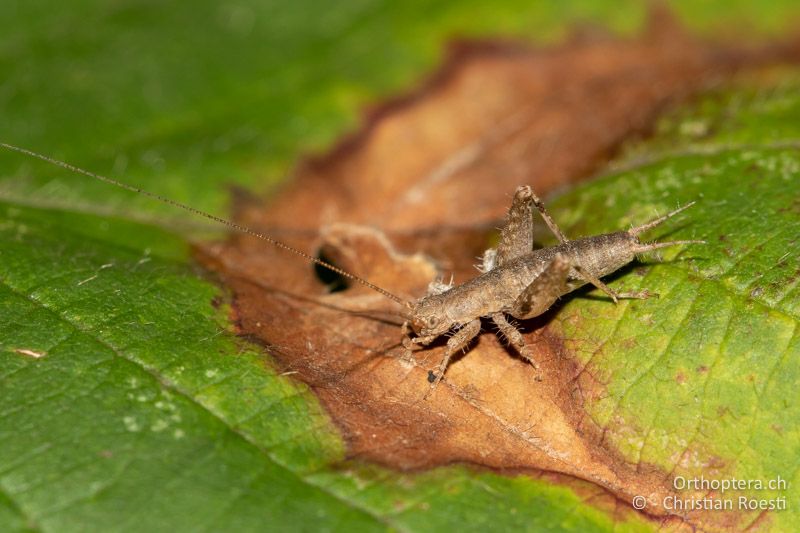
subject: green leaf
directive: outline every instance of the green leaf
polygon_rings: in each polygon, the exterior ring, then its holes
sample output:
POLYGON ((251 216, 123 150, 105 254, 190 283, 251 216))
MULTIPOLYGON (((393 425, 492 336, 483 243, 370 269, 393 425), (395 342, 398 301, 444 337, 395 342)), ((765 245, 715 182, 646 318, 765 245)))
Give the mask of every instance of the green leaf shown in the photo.
MULTIPOLYGON (((342 438, 308 389, 276 371, 263 351, 234 337, 222 291, 189 261, 187 239, 145 222, 174 217, 185 226, 196 224, 148 201, 3 154, 0 160, 0 395, 0 526, 5 530, 386 530, 486 529, 491 526, 543 530, 641 530, 651 526, 633 513, 619 514, 583 502, 592 487, 450 467, 419 474, 398 474, 374 466, 348 463, 342 438)), ((347 1, 325 11, 316 4, 112 3, 86 0, 68 3, 4 2, 0 8, 0 66, 5 75, 0 94, 0 138, 68 158, 202 208, 224 212, 229 182, 266 188, 303 152, 325 146, 353 123, 359 107, 412 82, 436 62, 448 35, 516 34, 553 40, 564 35, 564 20, 587 17, 628 32, 642 19, 641 2, 616 3, 442 2, 433 5, 347 1)), ((795 152, 767 146, 757 128, 774 122, 772 142, 796 139, 797 82, 781 93, 759 94, 731 112, 715 101, 685 120, 713 120, 724 128, 719 138, 683 144, 720 149, 712 156, 675 156, 571 193, 560 212, 578 233, 609 229, 686 200, 703 197, 680 234, 718 238, 707 248, 679 252, 692 261, 653 266, 640 282, 662 293, 662 300, 618 306, 576 298, 565 308, 563 326, 578 357, 587 362, 599 338, 611 356, 592 358, 593 368, 609 378, 609 397, 586 405, 598 423, 609 425, 614 443, 627 458, 670 468, 681 446, 675 435, 688 435, 696 450, 724 458, 726 471, 759 478, 779 473, 794 481, 797 413, 791 403, 798 303, 796 283, 770 266, 789 250, 783 239, 796 230, 796 206, 779 194, 796 195, 795 152), (653 336, 636 327, 656 304, 660 310, 653 336), (616 316, 593 324, 583 318, 595 310, 616 316), (716 146, 732 140, 758 145, 741 150, 716 146), (725 176, 736 176, 746 191, 725 186, 725 176), (765 208, 755 214, 740 206, 757 201, 765 208), (663 389, 658 405, 645 392, 663 389), (628 353, 630 337, 642 344, 628 353), (645 417, 633 424, 633 410, 645 417)), ((765 32, 785 25, 790 6, 751 4, 736 7, 765 32)), ((678 3, 701 28, 713 25, 721 3, 678 3)), ((789 512, 775 514, 776 529, 797 527, 795 490, 789 512)), ((629 272, 616 285, 634 286, 629 272)))
MULTIPOLYGON (((800 250, 800 100, 796 75, 774 90, 745 89, 706 99, 692 112, 685 111, 662 122, 663 135, 647 146, 677 146, 661 156, 653 154, 646 163, 579 187, 561 199, 556 213, 573 222, 572 234, 614 230, 691 201, 697 201, 674 231, 660 230, 665 239, 705 239, 707 244, 664 251, 662 263, 646 261, 646 268, 632 267, 622 272, 611 286, 629 291, 645 287, 661 294, 658 301, 627 302, 613 308, 603 301, 580 298, 569 301, 558 317, 568 348, 585 366, 583 386, 602 384, 603 392, 587 398, 585 408, 607 442, 632 464, 653 465, 684 478, 788 480, 789 490, 733 492, 725 497, 786 498, 789 510, 777 512, 770 519, 776 531, 795 530, 799 525, 796 457, 800 454, 799 409, 792 400, 800 380, 800 264, 797 257, 800 250), (715 131, 696 140, 686 132, 715 131)), ((752 512, 743 524, 758 517, 752 512)))

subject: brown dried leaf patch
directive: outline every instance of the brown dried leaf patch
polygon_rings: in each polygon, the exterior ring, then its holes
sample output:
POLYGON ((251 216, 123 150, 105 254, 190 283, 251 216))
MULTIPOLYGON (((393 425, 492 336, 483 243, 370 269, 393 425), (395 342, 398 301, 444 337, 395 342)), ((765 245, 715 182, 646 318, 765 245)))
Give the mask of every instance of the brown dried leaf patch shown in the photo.
MULTIPOLYGON (((313 255, 320 252, 343 267, 405 298, 419 298, 438 272, 453 272, 457 283, 477 274, 472 266, 491 238, 493 228, 504 215, 516 185, 531 184, 541 195, 592 174, 627 139, 646 131, 665 106, 730 77, 735 71, 783 59, 787 49, 774 47, 751 51, 705 43, 689 36, 662 18, 642 38, 575 40, 557 48, 538 50, 510 43, 460 44, 440 71, 420 89, 373 112, 365 127, 327 155, 302 163, 290 184, 267 205, 239 202, 238 221, 271 234, 313 255)), ((673 526, 699 526, 714 529, 740 524, 740 517, 730 513, 689 512, 685 517, 670 514, 658 504, 670 489, 670 475, 645 464, 629 464, 603 441, 601 433, 583 413, 584 399, 605 394, 603 382, 572 358, 548 323, 557 316, 557 309, 524 324, 527 341, 536 344, 545 380, 537 382, 534 370, 500 342, 491 330, 482 333, 466 355, 453 361, 440 387, 426 400, 427 374, 441 358, 443 342, 406 358, 400 346, 399 317, 373 311, 398 309, 388 299, 357 285, 329 295, 309 264, 250 238, 236 236, 200 252, 206 264, 217 270, 234 292, 236 320, 242 333, 264 341, 286 371, 294 371, 318 394, 348 440, 350 456, 404 469, 420 469, 458 461, 511 472, 546 472, 592 482, 626 510, 634 494, 650 497, 649 515, 673 526)))

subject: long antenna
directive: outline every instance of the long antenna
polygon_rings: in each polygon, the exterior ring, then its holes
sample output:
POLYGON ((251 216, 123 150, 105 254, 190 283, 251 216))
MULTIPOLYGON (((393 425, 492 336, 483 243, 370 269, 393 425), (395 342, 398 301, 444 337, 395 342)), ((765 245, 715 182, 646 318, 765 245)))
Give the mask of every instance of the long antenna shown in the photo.
POLYGON ((0 142, 0 147, 36 158, 53 165, 58 166, 76 173, 84 175, 129 191, 134 192, 203 217, 241 232, 268 242, 279 248, 300 256, 335 273, 357 282, 371 289, 404 306, 408 306, 408 303, 397 296, 357 276, 262 233, 236 223, 211 214, 174 200, 127 184, 105 176, 88 171, 70 164, 30 150, 2 142, 0 142))

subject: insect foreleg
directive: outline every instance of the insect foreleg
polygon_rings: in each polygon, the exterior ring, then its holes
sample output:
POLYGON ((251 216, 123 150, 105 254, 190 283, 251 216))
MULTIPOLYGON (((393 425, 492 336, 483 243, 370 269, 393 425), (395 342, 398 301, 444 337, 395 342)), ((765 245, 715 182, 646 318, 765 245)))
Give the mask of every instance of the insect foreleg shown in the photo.
POLYGON ((421 337, 412 337, 413 330, 412 329, 409 321, 405 321, 401 327, 402 335, 403 335, 402 342, 403 347, 410 353, 413 349, 414 345, 418 344, 420 345, 427 346, 436 340, 441 335, 432 335, 421 337))
POLYGON ((412 332, 412 329, 408 320, 403 322, 401 327, 402 339, 402 344, 405 349, 410 353, 412 349, 413 345, 413 341, 411 336, 412 332))
POLYGON ((437 375, 429 374, 429 379, 431 383, 429 392, 435 388, 441 380, 451 357, 457 351, 464 348, 473 338, 479 334, 480 330, 480 319, 474 319, 466 324, 460 329, 449 339, 446 346, 445 353, 440 363, 437 375))
POLYGON ((419 344, 425 346, 429 345, 442 335, 429 335, 431 336, 416 337, 410 340, 412 344, 419 344))

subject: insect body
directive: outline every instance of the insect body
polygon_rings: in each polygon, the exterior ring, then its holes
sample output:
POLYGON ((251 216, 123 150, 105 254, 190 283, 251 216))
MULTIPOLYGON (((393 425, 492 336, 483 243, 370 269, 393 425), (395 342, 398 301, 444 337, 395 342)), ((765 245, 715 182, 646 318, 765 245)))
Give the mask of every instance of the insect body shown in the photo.
POLYGON ((1 147, 27 155, 124 189, 141 194, 216 222, 263 240, 364 285, 403 306, 398 314, 405 319, 403 326, 403 345, 410 351, 415 344, 428 345, 444 334, 452 332, 436 374, 429 373, 431 391, 439 383, 453 354, 466 346, 480 332, 481 318, 489 318, 524 358, 537 368, 531 350, 516 327, 507 319, 507 315, 520 319, 532 318, 545 312, 560 297, 587 283, 600 288, 616 302, 620 298, 646 298, 652 295, 648 291, 617 293, 598 279, 631 262, 637 254, 673 245, 699 243, 705 241, 687 240, 642 244, 637 236, 692 205, 688 204, 650 222, 627 230, 569 241, 563 234, 529 186, 517 188, 497 249, 489 249, 484 253, 480 275, 458 286, 452 286, 434 282, 430 285, 428 294, 415 302, 407 302, 368 281, 259 232, 175 201, 22 148, 0 142, 1 147), (559 241, 557 246, 533 250, 533 212, 534 206, 559 241))
POLYGON ((524 358, 537 367, 530 350, 519 331, 505 316, 526 320, 544 313, 560 297, 587 283, 591 283, 605 292, 616 302, 621 298, 647 298, 653 294, 648 291, 617 293, 598 280, 632 261, 637 254, 673 245, 699 243, 705 241, 689 240, 642 244, 637 236, 692 205, 691 203, 643 225, 627 230, 569 241, 563 234, 529 186, 517 188, 498 248, 485 251, 481 268, 482 274, 463 284, 452 287, 433 284, 427 295, 411 306, 410 319, 404 326, 406 337, 404 344, 410 350, 413 344, 428 345, 445 333, 455 330, 448 342, 437 373, 428 375, 433 389, 440 381, 452 355, 465 347, 480 331, 480 319, 487 316, 524 358), (546 223, 560 242, 557 246, 533 250, 533 206, 538 209, 546 223), (410 328, 417 336, 412 339, 408 334, 410 328))

